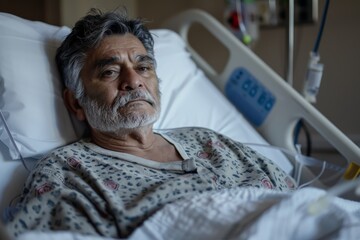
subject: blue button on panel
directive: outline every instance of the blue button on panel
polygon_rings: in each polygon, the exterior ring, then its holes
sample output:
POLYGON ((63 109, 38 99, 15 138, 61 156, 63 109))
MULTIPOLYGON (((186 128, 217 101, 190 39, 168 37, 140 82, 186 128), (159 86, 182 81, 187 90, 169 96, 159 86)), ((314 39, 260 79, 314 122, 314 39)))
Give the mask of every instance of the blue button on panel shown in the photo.
POLYGON ((248 90, 251 86, 252 81, 251 80, 247 80, 243 82, 245 83, 242 84, 242 88, 245 90, 248 90))
POLYGON ((256 84, 250 89, 249 93, 251 97, 255 97, 258 91, 258 87, 259 88, 256 84))
POLYGON ((265 104, 265 109, 269 111, 270 110, 272 109, 274 102, 272 99, 269 99, 265 104))
POLYGON ((247 119, 256 126, 259 126, 263 123, 267 116, 274 106, 276 102, 275 96, 252 75, 249 71, 241 67, 234 70, 225 86, 225 94, 228 98, 247 119))
POLYGON ((267 96, 266 92, 262 92, 259 97, 258 99, 258 103, 259 105, 263 105, 267 99, 267 96))

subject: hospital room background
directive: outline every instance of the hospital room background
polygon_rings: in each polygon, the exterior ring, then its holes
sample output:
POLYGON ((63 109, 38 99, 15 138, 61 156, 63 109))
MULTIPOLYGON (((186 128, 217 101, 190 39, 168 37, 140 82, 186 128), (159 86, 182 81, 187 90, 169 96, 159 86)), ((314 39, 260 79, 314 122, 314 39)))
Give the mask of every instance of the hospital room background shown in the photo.
MULTIPOLYGON (((358 25, 360 21, 360 1, 354 0, 344 0, 342 1, 332 1, 329 7, 320 45, 319 44, 320 61, 324 66, 320 90, 313 105, 321 112, 351 139, 360 146, 360 110, 358 106, 360 102, 360 66, 360 29, 358 25)), ((250 49, 254 52, 281 76, 286 80, 291 79, 292 85, 297 91, 302 92, 310 52, 313 46, 320 28, 321 18, 326 0, 294 0, 294 26, 292 48, 289 47, 288 9, 279 9, 279 2, 286 1, 257 0, 255 1, 243 1, 243 9, 256 12, 255 22, 247 22, 246 29, 251 37, 250 49), (271 6, 274 2, 278 4, 274 15, 271 6), (275 22, 268 18, 270 13, 275 18, 275 22), (289 53, 290 49, 292 54, 291 60, 289 53)), ((129 0, 125 1, 115 0, 14 0, 0 2, 0 11, 14 14, 27 19, 43 21, 51 24, 73 26, 74 22, 82 16, 93 6, 105 10, 111 10, 117 7, 125 6, 130 16, 139 16, 149 21, 148 26, 153 29, 160 28, 167 19, 187 9, 196 8, 204 10, 232 29, 230 21, 232 8, 231 1, 223 0, 129 0)), ((223 60, 227 53, 221 47, 217 48, 211 47, 215 43, 204 29, 198 28, 192 40, 200 53, 204 55, 215 68, 221 69, 223 60)), ((336 160, 341 157, 332 147, 314 131, 310 129, 312 155, 323 158, 336 160)), ((244 40, 239 37, 239 41, 244 40)))

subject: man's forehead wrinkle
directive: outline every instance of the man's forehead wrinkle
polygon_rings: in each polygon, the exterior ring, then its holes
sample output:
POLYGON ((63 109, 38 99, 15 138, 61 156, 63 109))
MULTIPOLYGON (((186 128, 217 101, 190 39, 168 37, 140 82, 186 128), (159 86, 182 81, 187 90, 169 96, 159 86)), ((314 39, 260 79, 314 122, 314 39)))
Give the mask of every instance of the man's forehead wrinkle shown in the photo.
POLYGON ((111 57, 106 57, 96 60, 93 67, 96 68, 101 68, 103 67, 120 61, 120 57, 116 56, 109 56, 111 57))

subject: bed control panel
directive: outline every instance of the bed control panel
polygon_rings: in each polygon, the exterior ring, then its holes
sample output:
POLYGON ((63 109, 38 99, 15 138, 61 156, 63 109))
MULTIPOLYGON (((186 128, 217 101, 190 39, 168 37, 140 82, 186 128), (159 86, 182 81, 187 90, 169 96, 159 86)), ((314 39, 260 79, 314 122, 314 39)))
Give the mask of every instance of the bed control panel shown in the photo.
POLYGON ((269 113, 272 109, 275 104, 276 100, 275 96, 250 73, 249 71, 242 67, 239 67, 234 70, 230 77, 225 86, 225 95, 250 122, 256 126, 260 126, 264 121, 269 113))

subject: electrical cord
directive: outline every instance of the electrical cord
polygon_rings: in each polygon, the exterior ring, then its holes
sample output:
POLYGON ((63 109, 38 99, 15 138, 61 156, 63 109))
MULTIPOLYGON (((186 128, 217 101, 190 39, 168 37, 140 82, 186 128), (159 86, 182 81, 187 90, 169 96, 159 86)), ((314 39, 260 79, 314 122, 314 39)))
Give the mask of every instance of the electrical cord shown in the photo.
POLYGON ((304 132, 306 140, 306 156, 311 156, 312 152, 312 141, 310 132, 308 128, 302 119, 300 119, 297 123, 294 130, 294 145, 296 146, 298 143, 301 130, 304 132))

